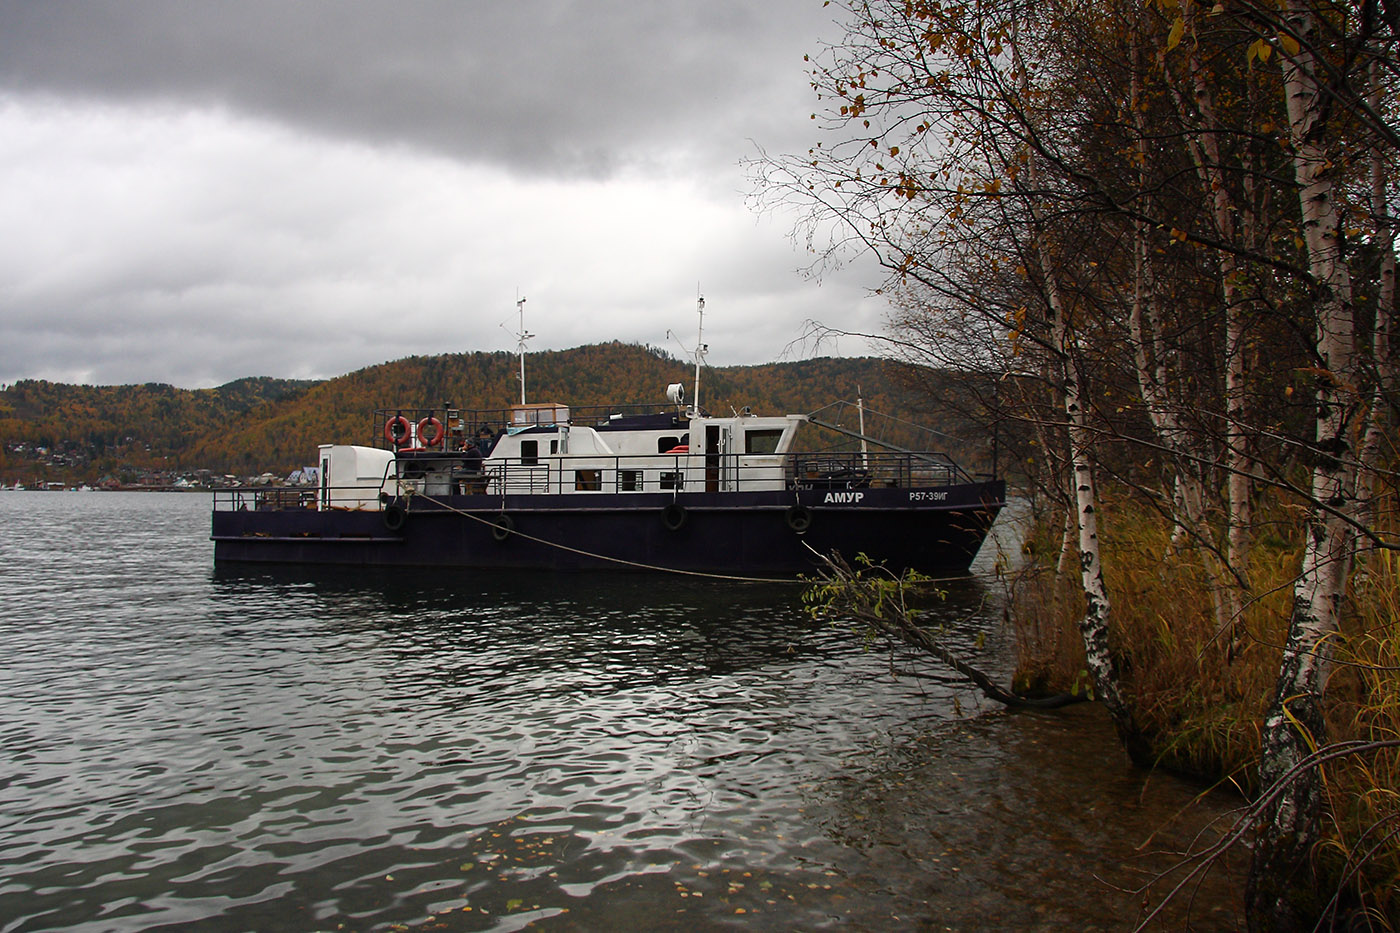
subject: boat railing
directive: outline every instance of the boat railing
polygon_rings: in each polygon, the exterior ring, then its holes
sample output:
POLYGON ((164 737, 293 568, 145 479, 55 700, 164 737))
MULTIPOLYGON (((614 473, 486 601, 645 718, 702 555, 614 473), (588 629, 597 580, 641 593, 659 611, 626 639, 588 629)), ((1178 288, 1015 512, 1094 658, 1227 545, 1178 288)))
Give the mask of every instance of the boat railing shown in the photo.
POLYGON ((791 489, 928 488, 973 481, 948 456, 934 453, 863 453, 691 455, 687 452, 674 454, 570 457, 491 458, 485 461, 442 455, 435 458, 436 472, 412 471, 399 480, 400 492, 435 494, 525 494, 753 491, 791 489))
POLYGON ((972 482, 972 478, 945 454, 932 452, 871 452, 828 451, 817 453, 792 454, 792 481, 798 488, 831 488, 865 486, 906 488, 922 488, 972 482))
POLYGON ((760 454, 694 455, 687 453, 586 457, 493 458, 484 461, 456 454, 438 454, 429 460, 401 460, 404 474, 395 476, 392 464, 385 480, 357 486, 248 486, 214 490, 214 511, 377 510, 396 496, 515 495, 581 493, 731 492, 789 490, 851 490, 871 488, 930 488, 972 481, 946 454, 918 453, 805 452, 767 455, 760 454))
MULTIPOLYGON (((317 509, 322 489, 312 486, 258 486, 214 489, 214 511, 283 511, 297 509, 317 509)), ((378 495, 378 486, 369 491, 370 499, 378 495)))
POLYGON ((379 511, 390 497, 385 494, 386 488, 393 489, 392 482, 387 488, 382 482, 349 486, 279 486, 222 488, 213 490, 214 511, 284 511, 307 510, 364 511, 379 511))
POLYGON ((620 417, 674 413, 669 409, 652 404, 633 404, 602 406, 571 406, 544 404, 533 404, 529 406, 498 409, 465 409, 446 405, 437 407, 385 408, 376 410, 373 417, 373 431, 369 446, 392 450, 420 448, 459 449, 467 442, 488 448, 507 429, 561 423, 601 427, 620 417))

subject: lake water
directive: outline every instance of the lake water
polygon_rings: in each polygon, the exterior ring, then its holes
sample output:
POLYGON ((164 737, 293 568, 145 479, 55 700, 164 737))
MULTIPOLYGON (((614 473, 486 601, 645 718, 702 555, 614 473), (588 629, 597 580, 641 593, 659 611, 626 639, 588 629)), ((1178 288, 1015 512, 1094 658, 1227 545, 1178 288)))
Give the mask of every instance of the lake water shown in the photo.
MULTIPOLYGON (((1131 929, 1143 899, 1134 890, 1236 801, 1129 767, 1100 712, 1087 705, 1052 714, 1007 713, 928 668, 915 678, 902 660, 838 627, 813 625, 800 611, 797 586, 745 585, 656 576, 216 570, 208 537, 208 496, 188 494, 1 492, 0 513, 0 930, 254 930, 1131 929)), ((944 610, 952 639, 995 671, 1011 663, 993 587, 958 583, 944 610)), ((1189 920, 1197 930, 1235 928, 1238 874, 1215 873, 1195 893, 1189 920)))

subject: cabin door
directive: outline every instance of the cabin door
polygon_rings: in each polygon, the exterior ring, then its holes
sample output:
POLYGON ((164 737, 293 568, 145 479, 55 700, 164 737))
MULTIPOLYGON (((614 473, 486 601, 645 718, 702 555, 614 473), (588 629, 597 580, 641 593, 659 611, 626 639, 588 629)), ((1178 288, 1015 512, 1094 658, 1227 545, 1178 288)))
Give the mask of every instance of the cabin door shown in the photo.
POLYGON ((735 488, 733 458, 730 457, 732 432, 731 426, 707 425, 705 431, 705 492, 731 491, 735 488))
POLYGON ((705 492, 715 492, 719 490, 721 458, 720 441, 720 429, 718 425, 707 425, 705 429, 705 492))
POLYGON ((726 491, 734 491, 737 487, 737 457, 732 455, 732 431, 730 427, 722 427, 720 437, 721 469, 721 490, 726 491))

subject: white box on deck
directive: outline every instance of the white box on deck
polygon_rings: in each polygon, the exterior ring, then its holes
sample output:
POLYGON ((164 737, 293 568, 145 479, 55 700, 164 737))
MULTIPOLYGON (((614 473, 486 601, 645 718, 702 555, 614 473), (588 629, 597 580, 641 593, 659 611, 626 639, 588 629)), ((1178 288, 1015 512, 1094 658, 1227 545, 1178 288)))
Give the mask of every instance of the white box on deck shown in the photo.
POLYGON ((391 451, 355 445, 319 445, 321 476, 319 507, 322 511, 329 508, 379 508, 379 494, 384 488, 387 471, 395 456, 391 451))
POLYGON ((532 403, 512 406, 510 410, 510 424, 514 427, 568 423, 570 416, 569 407, 555 403, 532 403))

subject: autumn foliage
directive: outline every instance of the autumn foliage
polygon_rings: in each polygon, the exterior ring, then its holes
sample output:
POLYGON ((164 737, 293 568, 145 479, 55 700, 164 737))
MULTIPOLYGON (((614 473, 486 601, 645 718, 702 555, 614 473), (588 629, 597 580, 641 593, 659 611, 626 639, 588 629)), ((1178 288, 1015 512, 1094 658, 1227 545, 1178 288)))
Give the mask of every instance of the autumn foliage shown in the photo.
MULTIPOLYGON (((376 444, 382 426, 371 419, 375 409, 400 406, 502 409, 519 400, 518 357, 505 351, 417 356, 390 362, 317 383, 264 378, 244 379, 214 389, 186 390, 159 384, 95 387, 23 380, 0 393, 0 480, 29 482, 35 471, 34 448, 71 453, 75 467, 51 471, 52 478, 89 481, 120 470, 209 470, 222 474, 287 473, 312 461, 318 443, 376 444)), ((716 415, 749 406, 761 414, 806 413, 838 398, 854 399, 860 390, 871 409, 922 421, 928 419, 952 438, 970 438, 974 462, 988 447, 978 428, 945 404, 961 377, 868 358, 823 358, 794 362, 708 369, 702 375, 702 404, 716 415), (942 387, 930 405, 928 387, 942 387)), ((528 399, 578 406, 643 403, 665 407, 665 386, 680 381, 691 393, 693 366, 653 349, 614 342, 527 356, 528 399)), ((972 468, 962 450, 948 451, 972 468)))

